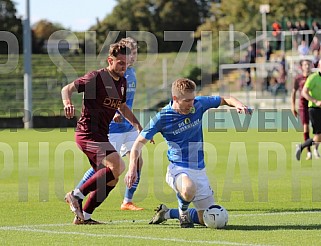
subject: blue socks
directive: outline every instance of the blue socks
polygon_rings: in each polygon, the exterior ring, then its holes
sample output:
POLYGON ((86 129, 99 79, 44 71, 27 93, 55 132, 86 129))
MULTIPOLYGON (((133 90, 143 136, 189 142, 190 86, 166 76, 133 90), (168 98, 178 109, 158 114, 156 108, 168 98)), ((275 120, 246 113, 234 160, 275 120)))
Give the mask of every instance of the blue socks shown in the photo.
POLYGON ((181 197, 178 192, 176 195, 177 196, 179 209, 170 209, 169 212, 169 217, 172 219, 178 219, 179 217, 179 210, 185 211, 188 210, 190 216, 193 222, 197 224, 200 224, 198 216, 198 214, 195 208, 188 209, 189 205, 192 202, 188 202, 181 198, 181 197))
POLYGON ((190 203, 191 202, 188 202, 182 199, 180 195, 179 194, 179 193, 176 194, 178 201, 178 205, 180 210, 185 211, 187 210, 190 203))
POLYGON ((128 187, 126 187, 124 199, 124 202, 131 202, 134 194, 137 188, 138 184, 140 180, 140 171, 137 171, 137 178, 135 182, 129 190, 128 187))
MULTIPOLYGON (((188 209, 188 211, 193 222, 197 224, 200 224, 197 212, 195 208, 190 208, 192 209, 188 209)), ((179 210, 177 209, 169 209, 169 213, 170 219, 178 219, 179 217, 179 210)))

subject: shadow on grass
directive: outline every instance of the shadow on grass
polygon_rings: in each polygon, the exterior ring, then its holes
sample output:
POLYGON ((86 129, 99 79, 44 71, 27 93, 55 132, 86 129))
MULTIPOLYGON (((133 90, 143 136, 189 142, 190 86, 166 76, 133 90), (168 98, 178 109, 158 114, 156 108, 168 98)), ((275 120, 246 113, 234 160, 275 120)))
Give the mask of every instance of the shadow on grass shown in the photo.
POLYGON ((270 213, 286 213, 291 212, 289 213, 296 212, 321 212, 321 208, 315 208, 311 209, 303 208, 297 208, 293 209, 228 209, 229 212, 255 212, 270 213))
POLYGON ((253 231, 260 231, 279 230, 320 230, 321 228, 321 224, 312 224, 310 225, 229 225, 224 228, 224 230, 234 230, 253 231))
MULTIPOLYGON (((258 231, 281 230, 320 230, 321 228, 321 222, 320 224, 298 225, 243 225, 229 225, 223 229, 227 230, 235 230, 254 231, 258 231)), ((297 208, 295 209, 241 209, 232 209, 228 211, 231 212, 254 212, 251 215, 255 216, 255 213, 259 212, 267 215, 272 214, 276 216, 279 216, 276 214, 284 214, 289 213, 293 214, 298 213, 298 214, 305 213, 321 212, 320 208, 309 209, 305 208, 297 208)), ((242 215, 246 216, 248 214, 246 213, 242 213, 242 215)), ((233 214, 230 215, 233 216, 233 214)))

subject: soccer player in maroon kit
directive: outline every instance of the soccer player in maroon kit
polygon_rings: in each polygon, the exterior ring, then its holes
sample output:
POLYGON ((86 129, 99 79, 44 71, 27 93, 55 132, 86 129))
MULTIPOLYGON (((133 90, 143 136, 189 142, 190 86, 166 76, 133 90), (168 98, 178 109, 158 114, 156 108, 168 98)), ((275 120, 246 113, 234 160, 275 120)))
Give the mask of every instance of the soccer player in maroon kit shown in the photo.
MULTIPOLYGON (((303 134, 305 142, 309 137, 309 121, 308 102, 302 95, 301 97, 301 92, 304 85, 308 76, 310 75, 311 71, 311 61, 309 60, 302 60, 300 61, 300 65, 302 72, 302 73, 297 75, 294 80, 293 88, 291 96, 291 110, 294 116, 297 117, 298 113, 296 109, 296 92, 298 91, 300 92, 299 107, 299 114, 303 128, 303 134)), ((312 155, 310 147, 308 147, 307 150, 307 155, 306 159, 308 160, 312 159, 312 155)), ((318 160, 320 157, 319 153, 317 149, 319 145, 315 145, 314 155, 318 160)))
POLYGON ((128 66, 127 62, 131 53, 130 49, 123 44, 117 43, 111 45, 109 50, 108 63, 108 67, 95 71, 90 72, 67 85, 61 90, 65 115, 68 119, 74 116, 74 107, 71 101, 71 96, 73 92, 83 93, 83 103, 81 116, 77 123, 75 137, 77 145, 87 156, 91 165, 95 169, 95 174, 80 187, 66 194, 65 199, 72 211, 76 216, 73 224, 96 224, 100 223, 90 218, 93 212, 106 198, 110 192, 115 186, 121 173, 125 170, 125 164, 121 157, 108 140, 109 125, 117 109, 140 133, 142 129, 138 121, 126 104, 126 87, 127 83, 124 74, 128 66), (82 210, 82 200, 90 193, 90 194, 82 210))

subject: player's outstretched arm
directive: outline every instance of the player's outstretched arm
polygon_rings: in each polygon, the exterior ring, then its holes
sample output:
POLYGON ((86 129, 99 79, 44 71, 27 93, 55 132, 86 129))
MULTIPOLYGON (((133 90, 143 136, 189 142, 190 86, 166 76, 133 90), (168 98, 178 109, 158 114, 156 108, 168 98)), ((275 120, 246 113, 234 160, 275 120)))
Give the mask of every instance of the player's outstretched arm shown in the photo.
POLYGON ((137 178, 137 167, 138 159, 141 154, 143 146, 148 142, 148 140, 142 136, 140 134, 135 141, 133 146, 130 152, 130 158, 129 167, 124 179, 125 183, 128 188, 131 188, 132 186, 135 182, 137 178))
POLYGON ((118 109, 121 114, 125 117, 127 121, 131 123, 139 132, 143 129, 140 124, 139 122, 131 110, 127 105, 126 103, 122 103, 118 109))
POLYGON ((220 105, 226 105, 231 107, 235 107, 238 113, 252 114, 252 109, 251 109, 240 101, 232 96, 228 96, 230 97, 221 97, 221 101, 220 105))

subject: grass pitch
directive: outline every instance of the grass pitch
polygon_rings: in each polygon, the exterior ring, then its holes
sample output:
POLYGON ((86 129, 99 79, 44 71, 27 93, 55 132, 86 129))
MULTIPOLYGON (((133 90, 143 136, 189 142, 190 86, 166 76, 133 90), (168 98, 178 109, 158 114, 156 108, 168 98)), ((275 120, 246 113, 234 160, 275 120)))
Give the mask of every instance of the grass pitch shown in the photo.
POLYGON ((144 150, 144 166, 140 184, 134 198, 137 204, 146 209, 142 211, 120 211, 120 205, 125 187, 122 179, 104 203, 95 211, 93 218, 107 223, 105 225, 93 226, 84 225, 78 226, 72 225, 73 216, 63 199, 65 193, 71 190, 89 167, 86 158, 77 148, 74 142, 73 129, 50 129, 20 130, 5 130, 1 132, 0 152, 1 217, 0 224, 0 244, 5 245, 68 245, 72 244, 149 245, 285 245, 319 245, 321 241, 321 160, 306 161, 304 151, 301 162, 296 161, 294 157, 295 143, 302 141, 302 133, 294 131, 284 132, 260 132, 256 129, 252 129, 247 132, 236 132, 232 129, 225 132, 209 132, 204 129, 207 172, 214 190, 216 202, 224 206, 229 211, 229 222, 227 228, 220 230, 213 230, 198 225, 193 229, 181 229, 177 220, 169 220, 163 225, 149 225, 148 222, 154 213, 153 209, 160 203, 164 203, 169 207, 177 207, 175 195, 165 182, 165 173, 168 162, 166 158, 167 147, 160 135, 155 136, 156 145, 148 144, 144 150))

